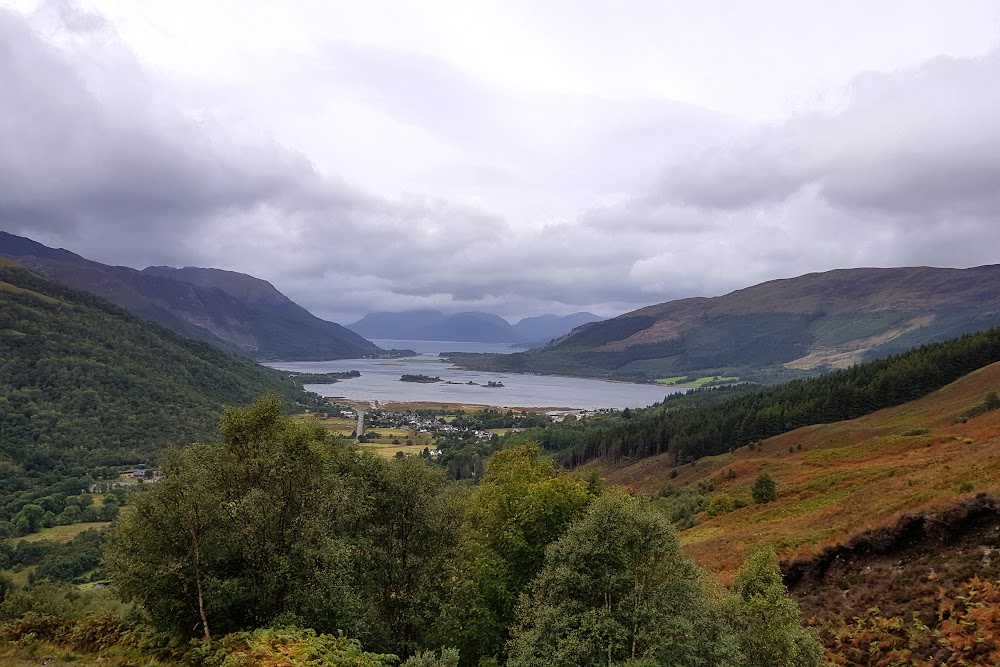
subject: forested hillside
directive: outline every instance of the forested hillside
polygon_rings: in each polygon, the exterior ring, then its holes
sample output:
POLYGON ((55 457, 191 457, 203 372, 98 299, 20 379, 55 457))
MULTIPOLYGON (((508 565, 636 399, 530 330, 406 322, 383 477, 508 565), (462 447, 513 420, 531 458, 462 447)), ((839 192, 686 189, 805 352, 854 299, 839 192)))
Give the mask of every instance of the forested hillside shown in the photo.
POLYGON ((460 363, 471 367, 648 381, 678 376, 738 376, 745 380, 772 382, 849 366, 865 360, 901 352, 911 348, 1000 325, 1000 265, 960 269, 921 267, 842 269, 763 283, 718 297, 681 299, 654 305, 585 326, 539 350, 503 356, 456 358, 460 363))
POLYGON ((4 259, 0 267, 0 470, 0 527, 15 517, 27 503, 53 492, 74 494, 91 482, 101 467, 150 460, 166 446, 215 437, 217 420, 225 405, 247 402, 262 394, 275 392, 298 407, 319 407, 319 398, 305 393, 278 372, 263 367, 244 357, 228 354, 210 345, 186 339, 131 315, 104 300, 41 277, 4 259))
POLYGON ((63 249, 54 249, 26 238, 0 231, 0 256, 9 258, 42 275, 106 299, 140 317, 157 323, 182 335, 209 342, 227 351, 235 351, 259 359, 306 360, 360 357, 379 353, 376 345, 338 324, 320 319, 289 299, 266 281, 248 275, 215 269, 150 267, 141 271, 126 266, 111 266, 90 260, 63 249))
POLYGON ((582 422, 570 422, 508 436, 513 440, 537 440, 566 465, 576 465, 599 457, 612 464, 669 452, 674 465, 717 454, 806 425, 850 419, 921 397, 977 369, 1000 360, 1000 328, 969 335, 954 340, 922 346, 912 351, 819 376, 769 387, 707 390, 707 394, 668 399, 660 406, 582 422))

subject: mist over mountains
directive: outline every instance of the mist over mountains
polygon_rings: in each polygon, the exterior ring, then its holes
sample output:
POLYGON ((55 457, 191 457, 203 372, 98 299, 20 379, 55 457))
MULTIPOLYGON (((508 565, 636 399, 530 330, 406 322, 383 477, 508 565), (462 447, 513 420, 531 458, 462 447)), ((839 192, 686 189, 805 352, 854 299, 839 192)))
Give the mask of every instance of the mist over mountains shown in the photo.
POLYGON ((346 326, 351 330, 368 338, 386 339, 527 344, 542 344, 567 334, 578 326, 603 319, 589 312, 579 312, 564 316, 549 314, 524 318, 512 325, 506 320, 497 315, 483 312, 464 312, 449 315, 436 310, 415 310, 400 312, 372 312, 360 320, 346 326))

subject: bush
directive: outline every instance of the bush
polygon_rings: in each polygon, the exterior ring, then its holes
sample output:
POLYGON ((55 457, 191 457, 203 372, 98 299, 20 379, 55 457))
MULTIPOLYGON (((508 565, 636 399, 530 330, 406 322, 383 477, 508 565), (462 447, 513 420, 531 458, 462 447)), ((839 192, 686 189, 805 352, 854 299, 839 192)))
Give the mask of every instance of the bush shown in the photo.
POLYGON ((397 656, 364 652, 357 640, 340 635, 318 634, 312 629, 288 628, 263 628, 255 631, 230 634, 220 640, 201 644, 190 655, 191 661, 203 667, 253 667, 265 665, 271 667, 389 667, 397 662, 397 656))
POLYGON ((404 662, 401 667, 458 667, 459 661, 459 650, 453 649, 442 649, 439 657, 432 651, 421 652, 411 657, 404 662))
POLYGON ((706 511, 709 516, 714 517, 720 516, 731 512, 736 508, 733 500, 727 493, 719 493, 714 496, 709 503, 706 511))
POLYGON ((775 500, 776 496, 776 485, 773 479, 766 473, 762 472, 757 477, 752 487, 752 496, 755 503, 762 504, 775 500))

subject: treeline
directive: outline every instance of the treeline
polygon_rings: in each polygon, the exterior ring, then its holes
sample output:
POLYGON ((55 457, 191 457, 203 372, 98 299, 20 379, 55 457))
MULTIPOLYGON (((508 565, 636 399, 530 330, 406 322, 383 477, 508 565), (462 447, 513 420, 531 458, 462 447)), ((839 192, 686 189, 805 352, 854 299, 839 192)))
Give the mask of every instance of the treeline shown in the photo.
POLYGON ((50 583, 23 590, 0 585, 0 638, 25 645, 42 640, 70 642, 94 638, 121 647, 174 647, 174 656, 202 666, 261 664, 382 667, 403 661, 403 667, 637 665, 819 666, 823 661, 819 642, 801 626, 798 609, 786 595, 772 553, 755 553, 727 589, 714 585, 678 552, 678 538, 669 521, 651 503, 603 488, 598 478, 562 473, 532 445, 496 452, 477 486, 448 481, 443 471, 416 457, 386 460, 358 450, 315 424, 283 417, 277 398, 227 412, 221 422, 222 443, 176 449, 162 461, 163 480, 137 494, 106 540, 103 562, 115 593, 138 608, 117 607, 76 591, 73 606, 50 583))
POLYGON ((977 369, 1000 360, 1000 329, 994 329, 949 341, 925 345, 905 353, 865 363, 817 377, 764 388, 713 389, 702 402, 695 397, 667 401, 653 408, 623 413, 620 418, 569 422, 507 436, 508 444, 522 440, 537 440, 564 465, 571 466, 599 458, 615 464, 668 452, 675 466, 716 454, 807 425, 850 419, 919 398, 977 369))
POLYGON ((151 461, 167 445, 217 438, 216 424, 225 404, 246 403, 262 393, 277 393, 299 409, 324 410, 324 404, 279 372, 261 366, 252 361, 179 336, 156 325, 138 319, 102 299, 43 278, 27 270, 7 264, 0 266, 0 537, 13 531, 12 524, 25 507, 51 495, 76 496, 99 478, 117 476, 117 466, 151 461))

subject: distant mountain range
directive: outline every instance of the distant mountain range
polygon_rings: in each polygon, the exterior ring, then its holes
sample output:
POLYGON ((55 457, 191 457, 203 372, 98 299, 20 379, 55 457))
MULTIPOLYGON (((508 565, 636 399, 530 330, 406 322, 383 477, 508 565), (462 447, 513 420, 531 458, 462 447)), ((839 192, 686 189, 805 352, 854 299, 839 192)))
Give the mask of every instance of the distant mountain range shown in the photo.
POLYGON ((229 351, 242 353, 257 359, 312 360, 361 357, 378 352, 378 346, 340 325, 317 318, 282 294, 266 281, 244 274, 216 269, 194 268, 149 267, 141 271, 127 267, 106 265, 89 260, 64 249, 53 249, 29 239, 0 231, 0 254, 42 275, 109 300, 144 319, 150 320, 184 335, 211 343, 229 351))
POLYGON ((601 320, 598 316, 591 313, 581 312, 565 316, 550 314, 525 318, 512 325, 506 320, 497 315, 483 312, 464 312, 450 315, 434 310, 414 310, 402 312, 380 312, 372 313, 347 327, 357 333, 368 338, 382 339, 525 344, 541 344, 565 335, 580 325, 601 320))
POLYGON ((863 360, 888 355, 921 345, 1000 325, 1000 265, 963 269, 948 269, 921 267, 844 269, 772 281, 713 298, 689 298, 646 307, 605 321, 588 324, 538 350, 487 359, 464 359, 463 364, 500 370, 541 372, 638 380, 692 376, 736 375, 744 379, 769 381, 849 366, 863 360))

